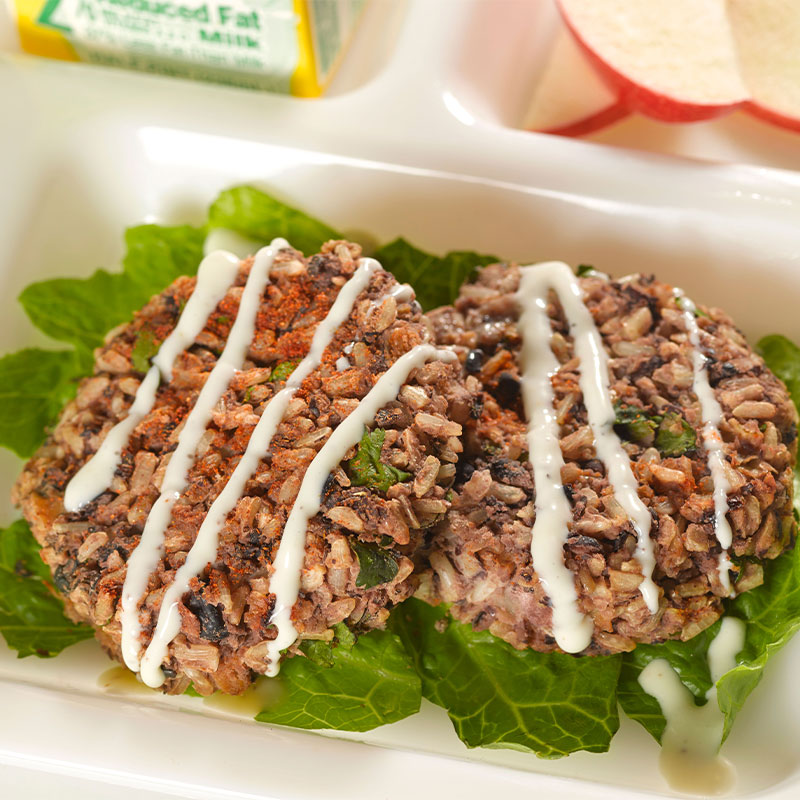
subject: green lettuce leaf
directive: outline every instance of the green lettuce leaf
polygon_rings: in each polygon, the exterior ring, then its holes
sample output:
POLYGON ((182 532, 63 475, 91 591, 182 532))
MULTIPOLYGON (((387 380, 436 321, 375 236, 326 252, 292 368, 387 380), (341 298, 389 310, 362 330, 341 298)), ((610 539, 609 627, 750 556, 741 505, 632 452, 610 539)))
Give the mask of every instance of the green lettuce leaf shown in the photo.
POLYGON ((405 718, 419 711, 421 693, 420 680, 414 670, 412 662, 398 637, 387 631, 372 631, 357 638, 341 623, 337 625, 335 646, 320 642, 306 643, 303 647, 309 657, 293 657, 283 662, 278 680, 282 681, 284 690, 283 698, 278 704, 259 713, 256 717, 258 721, 300 728, 364 731, 405 718))
POLYGON ((619 725, 615 692, 621 661, 619 657, 578 658, 561 654, 544 654, 529 650, 519 651, 487 632, 476 632, 469 626, 449 619, 445 607, 433 607, 412 598, 393 612, 389 628, 399 635, 413 656, 422 680, 423 697, 446 709, 460 739, 469 747, 507 747, 535 753, 540 757, 555 758, 580 750, 604 753, 619 725))
MULTIPOLYGON (((725 674, 717 683, 717 699, 725 718, 723 737, 727 737, 736 716, 749 695, 761 679, 765 667, 772 655, 779 651, 800 628, 800 551, 796 548, 771 562, 764 562, 764 584, 725 602, 726 614, 741 618, 746 622, 745 645, 738 657, 736 668, 725 674)), ((712 682, 707 663, 707 650, 721 623, 716 624, 687 642, 670 642, 655 646, 641 644, 631 653, 625 655, 618 692, 620 703, 627 714, 641 723, 659 741, 666 723, 658 703, 641 689, 637 679, 644 667, 655 658, 666 658, 701 705, 712 682)), ((768 366, 787 386, 796 406, 800 406, 800 349, 784 336, 772 335, 761 339, 757 346, 768 366)), ((795 505, 800 500, 795 493, 795 505)))
MULTIPOLYGON (((726 614, 746 621, 745 646, 737 658, 737 666, 718 681, 718 702, 725 718, 723 741, 728 734, 746 699, 761 679, 765 667, 770 658, 781 649, 800 628, 800 551, 793 550, 764 565, 764 584, 726 603, 726 614)), ((705 694, 712 685, 707 660, 708 648, 722 623, 718 622, 687 642, 669 642, 658 645, 640 645, 632 652, 624 656, 618 692, 619 701, 626 714, 641 723, 659 742, 666 723, 658 703, 643 691, 637 680, 645 666, 655 658, 665 658, 678 673, 682 681, 690 690, 699 704, 705 703, 705 694)))
POLYGON ((22 457, 29 457, 45 438, 46 429, 54 424, 64 404, 74 396, 78 379, 91 371, 91 357, 87 350, 50 351, 30 347, 0 358, 0 445, 12 450, 22 457))
POLYGON ((786 385, 796 406, 800 407, 800 348, 787 338, 781 335, 769 335, 761 339, 757 344, 757 350, 761 354, 770 370, 786 385))
MULTIPOLYGON (((204 229, 187 226, 142 225, 129 229, 124 236, 127 248, 122 270, 113 274, 101 269, 86 279, 54 279, 31 284, 20 294, 20 301, 32 322, 52 338, 75 345, 73 350, 57 351, 27 348, 0 359, 0 444, 24 457, 29 456, 44 439, 46 428, 54 423, 62 406, 74 395, 78 378, 92 373, 92 350, 101 345, 108 330, 126 321, 154 295, 162 290, 180 275, 195 273, 203 256, 204 229)), ((139 371, 146 371, 156 343, 142 340, 134 353, 139 371)))
POLYGON ((477 267, 499 262, 498 257, 465 251, 452 251, 441 257, 429 254, 416 248, 403 238, 399 238, 380 248, 375 254, 376 259, 401 282, 407 282, 414 288, 417 300, 425 311, 454 302, 463 283, 473 277, 477 267))
POLYGON ((317 253, 325 242, 331 239, 342 239, 342 235, 322 222, 301 211, 283 203, 271 196, 251 186, 239 186, 222 192, 213 203, 209 211, 208 224, 210 228, 226 228, 246 237, 266 244, 276 237, 283 237, 295 248, 307 255, 317 253))
MULTIPOLYGON (((283 236, 293 246, 307 255, 318 252, 323 243, 331 239, 342 239, 342 234, 307 214, 283 203, 271 196, 251 186, 239 186, 222 192, 210 207, 208 225, 212 228, 226 228, 248 238, 265 244, 276 236, 283 236)), ((462 284, 472 276, 477 267, 497 262, 498 257, 465 251, 453 251, 440 258, 418 249, 401 237, 377 250, 374 257, 400 281, 412 283, 421 306, 426 310, 453 302, 462 284)))
POLYGON ((39 555, 40 549, 27 523, 23 520, 18 520, 9 525, 6 529, 0 530, 0 567, 13 572, 21 576, 32 576, 48 582, 52 580, 49 569, 39 555))
POLYGON ((207 232, 205 228, 187 225, 169 226, 149 224, 128 228, 125 234, 126 253, 123 259, 123 271, 139 289, 140 297, 144 297, 143 303, 132 307, 131 311, 135 311, 155 294, 163 290, 177 278, 185 275, 192 276, 196 274, 203 257, 203 248, 207 232))
POLYGON ((33 283, 24 289, 19 299, 32 322, 50 337, 91 350, 101 345, 107 332, 116 326, 127 321, 155 294, 161 291, 179 276, 195 274, 203 255, 204 229, 187 226, 166 227, 154 225, 144 225, 127 230, 125 238, 127 249, 121 272, 97 271, 86 279, 59 278, 33 283))
POLYGON ((75 625, 64 616, 62 602, 51 589, 49 570, 40 558, 38 546, 25 521, 18 521, 0 532, 0 633, 10 648, 16 650, 19 658, 34 655, 45 657, 54 656, 66 647, 93 636, 93 630, 85 625, 75 625))
POLYGON ((730 613, 747 621, 745 645, 737 660, 737 667, 723 676, 718 682, 718 702, 726 718, 724 736, 727 737, 734 719, 749 694, 759 682, 769 659, 783 647, 800 628, 800 550, 796 549, 764 565, 764 585, 738 596, 730 606, 730 613))
MULTIPOLYGON (((781 335, 769 335, 761 339, 757 344, 757 349, 773 373, 787 386, 795 406, 800 410, 800 349, 793 342, 781 335)), ((800 469, 795 469, 794 484, 794 504, 796 520, 800 521, 800 469)))
POLYGON ((655 645, 639 644, 632 652, 624 655, 617 694, 620 705, 628 716, 643 725, 656 740, 660 741, 666 724, 658 701, 646 693, 638 683, 638 678, 644 668, 654 659, 665 658, 676 671, 683 682, 701 705, 705 703, 705 694, 711 686, 711 678, 707 660, 708 647, 719 629, 721 623, 717 623, 686 642, 670 641, 655 645))
POLYGON ((86 279, 59 278, 34 283, 25 288, 19 298, 26 313, 35 326, 52 338, 92 350, 102 345, 104 334, 117 325, 130 319, 134 310, 142 306, 142 297, 136 286, 125 273, 110 273, 104 270, 99 270, 86 279))

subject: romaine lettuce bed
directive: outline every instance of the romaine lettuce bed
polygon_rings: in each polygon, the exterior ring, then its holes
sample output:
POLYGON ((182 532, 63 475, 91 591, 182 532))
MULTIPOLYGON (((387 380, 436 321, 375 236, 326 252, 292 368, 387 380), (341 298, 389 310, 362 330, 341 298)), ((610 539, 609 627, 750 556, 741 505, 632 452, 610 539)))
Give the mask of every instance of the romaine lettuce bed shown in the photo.
MULTIPOLYGON (((659 740, 666 724, 657 702, 642 691, 637 676, 652 658, 667 658, 700 704, 711 682, 705 655, 719 623, 688 642, 637 647, 632 654, 593 658, 519 651, 490 635, 449 619, 445 607, 434 608, 412 598, 393 612, 388 629, 355 637, 344 625, 337 626, 333 643, 305 643, 305 658, 289 659, 281 669, 282 699, 256 716, 260 721, 304 728, 364 731, 417 713, 421 696, 446 709, 461 740, 468 746, 509 747, 555 758, 578 750, 605 751, 618 727, 618 706, 659 740)), ((0 443, 24 458, 32 454, 83 376, 92 372, 92 352, 110 329, 130 319, 133 313, 180 275, 194 273, 202 257, 203 243, 210 228, 226 228, 263 243, 280 234, 306 253, 316 252, 324 241, 341 236, 325 224, 246 185, 223 192, 211 206, 205 227, 141 225, 126 232, 126 253, 120 271, 99 270, 87 279, 58 279, 35 283, 24 289, 19 299, 34 325, 66 347, 59 350, 29 348, 0 358, 0 443)), ((53 656, 70 645, 92 636, 91 628, 68 620, 26 522, 17 521, 0 533, 0 633, 19 656, 53 656)), ((761 678, 767 662, 800 627, 800 562, 794 549, 765 566, 765 584, 726 603, 726 612, 746 620, 746 642, 735 669, 718 681, 718 701, 725 716, 725 737, 745 700, 761 678)), ((401 281, 411 282, 424 309, 450 302, 477 266, 500 260, 493 256, 457 251, 440 258, 420 251, 402 238, 381 247, 375 255, 401 281)), ((758 344, 769 366, 787 385, 796 404, 800 404, 800 350, 782 336, 768 336, 758 344)))

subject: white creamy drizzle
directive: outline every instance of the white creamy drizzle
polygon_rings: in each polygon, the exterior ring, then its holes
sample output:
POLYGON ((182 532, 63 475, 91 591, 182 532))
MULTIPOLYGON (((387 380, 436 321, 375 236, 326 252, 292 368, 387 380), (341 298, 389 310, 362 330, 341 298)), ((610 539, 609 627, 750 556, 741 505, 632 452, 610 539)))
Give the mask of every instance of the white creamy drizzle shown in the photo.
POLYGON ((629 458, 613 428, 615 417, 609 386, 608 361, 599 332, 584 301, 579 282, 569 267, 561 261, 523 267, 518 298, 522 308, 520 327, 523 343, 521 356, 522 394, 528 420, 529 452, 533 467, 536 490, 536 514, 531 545, 532 560, 552 603, 554 635, 560 647, 568 652, 580 652, 591 639, 591 623, 578 612, 574 577, 564 564, 563 551, 572 514, 561 483, 560 470, 564 463, 560 448, 558 426, 553 408, 551 378, 560 366, 550 347, 552 335, 547 309, 548 292, 552 289, 558 296, 569 324, 580 366, 579 382, 598 456, 605 464, 609 481, 617 500, 630 518, 637 535, 636 558, 642 570, 641 594, 651 614, 658 610, 658 590, 651 578, 655 563, 650 535, 651 517, 638 495, 638 482, 632 471, 629 458))
POLYGON ((397 283, 390 288, 386 293, 372 301, 370 305, 370 309, 375 309, 381 306, 386 299, 390 297, 394 298, 398 303, 410 303, 415 297, 415 293, 412 287, 408 284, 401 284, 397 283))
POLYGON ((437 349, 431 344, 418 345, 395 361, 380 377, 355 410, 338 425, 307 468, 295 502, 285 525, 276 557, 269 588, 276 598, 275 607, 269 622, 277 627, 277 637, 268 642, 267 653, 269 664, 266 674, 272 676, 279 672, 280 652, 295 642, 298 634, 291 620, 291 611, 298 598, 301 574, 305 555, 306 533, 309 520, 319 513, 325 482, 349 449, 362 437, 365 426, 372 422, 380 409, 395 398, 413 370, 432 360, 453 361, 457 358, 453 351, 437 349))
POLYGON ((337 359, 336 366, 337 371, 344 371, 348 369, 352 366, 349 357, 353 352, 355 346, 355 342, 351 342, 343 347, 343 351, 344 355, 337 359))
POLYGON ((522 339, 521 360, 521 391, 528 423, 527 435, 529 456, 534 473, 536 515, 531 540, 531 555, 534 566, 552 605, 554 635, 559 646, 566 652, 580 652, 591 642, 593 623, 579 611, 573 573, 565 566, 563 550, 572 516, 572 511, 561 482, 561 472, 564 462, 559 440, 551 377, 560 366, 549 344, 552 334, 547 308, 546 287, 543 295, 537 286, 530 286, 535 270, 525 269, 522 275, 519 294, 522 310, 519 319, 519 328, 522 339))
POLYGON ((708 654, 709 669, 713 684, 706 694, 707 703, 703 706, 696 705, 694 698, 666 659, 656 659, 650 662, 637 678, 644 691, 658 701, 666 721, 666 727, 661 741, 660 766, 662 773, 674 790, 697 794, 719 794, 731 788, 735 780, 735 773, 731 764, 718 754, 723 732, 724 717, 718 705, 716 684, 722 676, 736 666, 736 656, 744 646, 745 626, 740 619, 725 617, 718 633, 709 647, 708 654))
POLYGON ((715 535, 722 549, 718 563, 718 573, 721 584, 730 595, 731 587, 729 570, 733 567, 728 551, 732 543, 732 531, 727 519, 727 514, 729 509, 728 496, 730 485, 726 475, 724 463, 725 457, 722 439, 718 427, 722 419, 722 410, 709 383, 706 358, 701 350, 700 329, 695 316, 696 306, 680 289, 675 289, 674 294, 677 304, 682 311, 692 350, 691 354, 693 369, 693 391, 700 403, 703 426, 702 433, 704 447, 708 455, 708 464, 713 486, 713 495, 715 514, 715 535))
POLYGON ((407 284, 395 284, 388 293, 388 296, 394 297, 396 301, 401 302, 410 303, 415 297, 415 293, 412 287, 407 284))
POLYGON ((224 349, 201 389, 193 407, 184 421, 176 449, 171 454, 162 482, 160 494, 149 513, 139 543, 128 560, 125 580, 122 591, 120 620, 122 629, 121 648, 126 665, 135 672, 139 669, 140 636, 141 630, 138 606, 142 595, 146 592, 150 577, 162 556, 164 535, 171 518, 173 505, 185 489, 196 448, 206 429, 215 408, 236 372, 244 363, 254 332, 257 315, 275 257, 280 250, 289 247, 285 239, 276 238, 256 255, 240 299, 239 308, 224 349))
POLYGON ((381 267, 376 260, 366 258, 361 260, 352 278, 342 287, 327 315, 316 328, 308 354, 298 365, 287 380, 284 388, 267 403, 240 460, 225 486, 213 503, 201 526, 184 563, 177 572, 172 583, 164 595, 153 637, 141 661, 141 676, 146 685, 156 688, 165 681, 161 666, 166 655, 169 644, 180 631, 181 621, 177 603, 188 590, 190 581, 200 573, 208 563, 216 560, 219 532, 245 490, 247 482, 255 472, 285 414, 288 404, 304 380, 319 366, 322 356, 338 329, 349 317, 359 295, 368 287, 373 275, 381 267))
POLYGON ((153 408, 160 381, 170 381, 174 363, 179 354, 192 344, 205 325, 209 316, 223 298, 236 277, 240 260, 230 252, 218 251, 206 255, 198 269, 196 285, 184 308, 174 329, 161 345, 158 354, 152 361, 153 365, 142 380, 127 415, 108 432, 97 451, 71 479, 65 490, 64 505, 67 512, 75 512, 93 500, 109 486, 120 461, 122 453, 134 429, 153 408))

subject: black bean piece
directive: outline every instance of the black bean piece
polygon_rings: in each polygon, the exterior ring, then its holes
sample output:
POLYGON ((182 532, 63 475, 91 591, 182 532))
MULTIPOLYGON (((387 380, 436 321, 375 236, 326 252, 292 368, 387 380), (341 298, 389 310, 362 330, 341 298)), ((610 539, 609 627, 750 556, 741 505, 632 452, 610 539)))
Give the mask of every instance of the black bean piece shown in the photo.
POLYGON ((316 254, 308 262, 308 274, 312 277, 316 277, 325 271, 329 266, 329 260, 327 256, 320 254, 316 254))
POLYGON ((573 538, 571 537, 568 542, 571 550, 576 551, 581 551, 584 553, 593 553, 602 551, 602 547, 598 540, 588 536, 580 535, 573 538))
POLYGON ((479 419, 483 413, 484 407, 484 399, 483 395, 478 395, 471 399, 469 414, 474 419, 479 419))
POLYGON ((462 458, 457 462, 456 469, 456 483, 459 484, 469 480, 476 469, 475 465, 463 458, 462 458))
POLYGON ((324 500, 330 494, 335 488, 335 478, 333 473, 330 473, 326 479, 323 487, 322 496, 324 500))
POLYGON ((481 370, 485 356, 484 352, 479 349, 472 349, 467 355, 465 363, 465 369, 467 373, 474 374, 478 373, 481 370))
POLYGON ((496 480, 514 486, 525 489, 529 489, 533 488, 532 479, 530 474, 526 468, 518 461, 503 457, 500 457, 493 460, 490 466, 491 476, 496 480))
POLYGON ((637 379, 646 376, 650 376, 659 368, 664 365, 665 361, 662 357, 656 355, 651 357, 639 365, 637 367, 631 374, 631 379, 637 379))
POLYGON ((63 593, 69 593, 72 587, 72 581, 77 562, 73 559, 71 559, 64 564, 57 567, 53 573, 53 581, 57 589, 63 593))
POLYGON ((520 381, 510 373, 504 372, 499 376, 495 393, 498 401, 501 405, 510 406, 514 404, 518 399, 520 395, 521 387, 520 381))
POLYGON ((712 386, 716 386, 721 381, 727 378, 731 378, 737 376, 739 372, 735 365, 729 362, 722 362, 716 361, 709 366, 709 381, 712 386))
POLYGON ((201 630, 200 637, 212 642, 218 642, 225 638, 226 628, 221 609, 217 606, 207 603, 200 595, 190 594, 185 601, 186 607, 198 618, 201 630))
POLYGON ((395 401, 380 410, 377 414, 375 421, 376 425, 381 428, 405 428, 410 426, 413 422, 410 411, 399 402, 395 401))

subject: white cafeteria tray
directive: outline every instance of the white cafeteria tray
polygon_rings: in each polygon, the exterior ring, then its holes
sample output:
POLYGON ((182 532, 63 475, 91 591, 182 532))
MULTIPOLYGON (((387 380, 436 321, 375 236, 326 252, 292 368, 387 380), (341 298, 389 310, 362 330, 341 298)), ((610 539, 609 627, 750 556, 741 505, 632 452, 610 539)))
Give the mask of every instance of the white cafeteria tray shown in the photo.
MULTIPOLYGON (((536 3, 418 2, 388 7, 378 3, 372 14, 398 20, 398 34, 358 53, 360 68, 341 76, 336 96, 313 102, 16 57, 0 57, 0 311, 3 321, 2 351, 41 342, 14 301, 20 289, 34 278, 84 274, 119 260, 124 227, 144 220, 195 221, 219 188, 253 180, 358 239, 403 236, 428 250, 473 249, 511 258, 591 263, 616 275, 649 270, 684 287, 693 298, 728 308, 751 339, 774 330, 799 340, 800 176, 792 171, 687 162, 515 131, 487 100, 495 90, 510 109, 524 97, 520 70, 535 68, 536 49, 519 31, 537 15, 536 3)), ((93 642, 84 642, 52 660, 20 659, 0 647, 0 797, 39 798, 57 790, 61 798, 149 797, 377 800, 504 797, 621 798, 671 794, 657 769, 658 747, 641 728, 625 719, 608 755, 579 754, 554 762, 511 751, 468 751, 458 742, 443 711, 426 704, 420 715, 368 734, 334 737, 265 726, 209 708, 196 698, 165 698, 155 693, 115 696, 101 690, 97 678, 112 665, 93 642)), ((723 752, 738 768, 737 797, 797 798, 800 794, 800 638, 769 664, 767 677, 747 703, 723 752)), ((0 522, 12 518, 6 494, 20 463, 4 450, 0 455, 0 522)))

